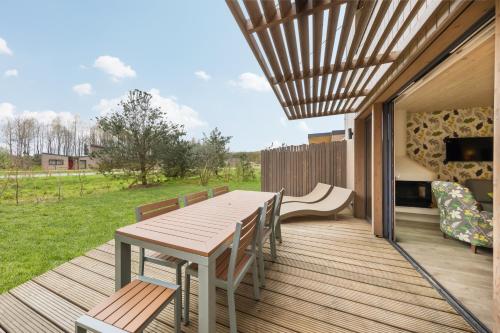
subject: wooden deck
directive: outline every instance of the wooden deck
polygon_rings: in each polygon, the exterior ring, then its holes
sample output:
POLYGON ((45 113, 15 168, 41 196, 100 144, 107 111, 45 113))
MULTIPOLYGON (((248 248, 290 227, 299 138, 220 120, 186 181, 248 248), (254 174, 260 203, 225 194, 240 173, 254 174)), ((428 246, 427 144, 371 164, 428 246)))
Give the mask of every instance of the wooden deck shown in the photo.
MULTIPOLYGON (((259 302, 253 300, 250 275, 239 288, 236 301, 238 313, 238 327, 241 332, 460 332, 474 332, 471 328, 408 262, 385 240, 374 238, 370 233, 370 226, 363 221, 340 215, 338 221, 312 220, 283 224, 283 243, 279 248, 277 263, 267 262, 267 284, 259 302)), ((0 332, 73 332, 75 319, 114 292, 114 246, 109 242, 13 289, 0 296, 0 332)), ((148 328, 146 332, 173 332, 173 321, 172 307, 168 306, 148 328)), ((221 332, 228 332, 228 318, 225 291, 217 290, 217 329, 221 332)), ((197 332, 197 284, 195 278, 192 283, 191 314, 191 325, 182 328, 184 332, 197 332)), ((174 281, 174 271, 147 263, 146 275, 174 281)), ((137 272, 137 252, 134 252, 133 272, 137 272)))

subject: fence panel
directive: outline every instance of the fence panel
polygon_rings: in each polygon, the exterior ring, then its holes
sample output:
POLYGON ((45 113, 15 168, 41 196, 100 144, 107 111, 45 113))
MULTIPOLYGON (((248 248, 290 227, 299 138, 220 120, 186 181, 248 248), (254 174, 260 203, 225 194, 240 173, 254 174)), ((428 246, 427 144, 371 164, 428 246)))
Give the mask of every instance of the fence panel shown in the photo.
POLYGON ((272 149, 261 150, 261 187, 262 191, 277 192, 284 186, 287 195, 298 196, 305 195, 315 187, 318 182, 344 187, 346 186, 346 141, 308 145, 292 146, 288 146, 272 149))

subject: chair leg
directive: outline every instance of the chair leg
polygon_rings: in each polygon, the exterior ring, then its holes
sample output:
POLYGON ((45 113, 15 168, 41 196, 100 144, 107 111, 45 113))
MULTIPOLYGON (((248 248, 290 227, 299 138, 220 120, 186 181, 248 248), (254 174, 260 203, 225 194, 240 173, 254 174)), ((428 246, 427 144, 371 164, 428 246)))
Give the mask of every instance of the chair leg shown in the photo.
POLYGON ((175 326, 175 333, 181 333, 181 326, 182 306, 182 293, 180 288, 179 288, 176 293, 175 304, 174 316, 175 326))
POLYGON ((143 276, 144 274, 144 264, 145 266, 144 260, 145 254, 145 250, 144 248, 140 248, 139 255, 139 275, 143 276))
POLYGON ((184 298, 184 316, 183 321, 184 319, 184 324, 187 325, 189 324, 189 307, 190 287, 190 275, 186 273, 185 278, 184 298))
POLYGON ((260 245, 259 243, 259 252, 258 256, 259 262, 259 273, 260 283, 261 287, 265 287, 265 272, 263 250, 262 242, 260 245))
POLYGON ((182 308, 182 265, 178 264, 176 268, 176 283, 179 287, 178 291, 181 296, 179 302, 181 306, 181 310, 182 308))
POLYGON ((237 333, 236 311, 235 306, 235 300, 234 291, 232 287, 233 286, 228 286, 227 294, 228 298, 228 310, 229 314, 230 330, 231 333, 237 333))
POLYGON ((272 261, 276 261, 277 256, 276 251, 276 240, 274 232, 270 235, 270 245, 272 261))
POLYGON ((476 254, 477 252, 477 246, 471 244, 471 248, 470 246, 472 253, 476 254))
POLYGON ((276 224, 276 237, 279 241, 280 245, 282 243, 282 239, 281 224, 280 220, 278 218, 278 220, 276 224))
POLYGON ((447 239, 447 235, 443 232, 443 238, 446 239, 447 239))
POLYGON ((252 276, 253 280, 254 298, 255 300, 259 300, 260 298, 260 292, 259 277, 257 259, 256 257, 253 263, 253 267, 252 276))

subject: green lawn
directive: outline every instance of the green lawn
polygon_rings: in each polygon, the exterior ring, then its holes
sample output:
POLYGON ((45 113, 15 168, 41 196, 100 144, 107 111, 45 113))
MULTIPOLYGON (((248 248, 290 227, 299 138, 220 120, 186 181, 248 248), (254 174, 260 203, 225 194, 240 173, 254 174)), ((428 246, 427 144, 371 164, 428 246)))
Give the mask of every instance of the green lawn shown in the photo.
MULTIPOLYGON (((138 189, 128 189, 127 181, 106 178, 99 175, 86 177, 84 181, 84 190, 80 194, 80 183, 76 177, 60 177, 21 179, 20 204, 16 206, 13 193, 15 193, 11 183, 0 199, 0 293, 1 293, 73 258, 113 238, 114 231, 119 227, 134 222, 134 206, 201 190, 197 179, 171 180, 154 187, 138 189), (61 184, 62 199, 59 201, 59 184, 61 184)), ((258 175, 256 180, 245 182, 230 181, 229 185, 232 190, 237 189, 260 190, 260 183, 258 175)), ((213 180, 209 187, 225 184, 223 180, 213 180)), ((4 180, 0 179, 0 191, 4 180)))

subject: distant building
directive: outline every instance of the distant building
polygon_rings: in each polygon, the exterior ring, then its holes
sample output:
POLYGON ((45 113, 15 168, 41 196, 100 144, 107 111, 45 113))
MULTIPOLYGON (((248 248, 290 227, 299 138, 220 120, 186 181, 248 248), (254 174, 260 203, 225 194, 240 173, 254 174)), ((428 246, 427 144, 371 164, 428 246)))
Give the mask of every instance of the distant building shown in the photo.
POLYGON ((97 161, 89 156, 73 156, 45 153, 41 153, 41 165, 42 169, 47 171, 54 170, 77 170, 92 169, 97 167, 97 161))
POLYGON ((309 144, 329 143, 332 142, 337 141, 341 141, 345 139, 345 130, 334 130, 330 132, 320 133, 309 134, 308 136, 308 140, 309 144))

